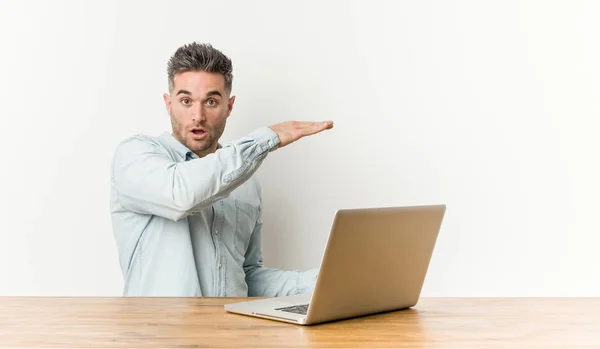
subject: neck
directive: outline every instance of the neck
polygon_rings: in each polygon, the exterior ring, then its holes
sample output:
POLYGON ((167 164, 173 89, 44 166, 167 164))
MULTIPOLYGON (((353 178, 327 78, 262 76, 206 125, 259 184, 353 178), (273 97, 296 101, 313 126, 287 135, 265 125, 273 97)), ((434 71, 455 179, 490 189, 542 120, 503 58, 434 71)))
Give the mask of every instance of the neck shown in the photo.
POLYGON ((199 151, 193 152, 200 158, 202 158, 208 155, 216 152, 218 146, 214 145, 210 148, 204 151, 199 151))
POLYGON ((207 155, 214 153, 219 149, 222 148, 222 145, 217 141, 208 149, 204 151, 193 152, 199 157, 202 158, 206 156, 207 155))

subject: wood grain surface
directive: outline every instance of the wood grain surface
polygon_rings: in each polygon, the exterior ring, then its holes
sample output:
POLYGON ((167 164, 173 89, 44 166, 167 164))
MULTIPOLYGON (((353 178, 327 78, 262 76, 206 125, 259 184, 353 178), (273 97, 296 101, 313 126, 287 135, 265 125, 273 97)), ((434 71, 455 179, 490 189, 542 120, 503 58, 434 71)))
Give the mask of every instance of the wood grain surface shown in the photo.
POLYGON ((422 298, 415 308, 312 326, 302 326, 226 313, 223 308, 224 304, 248 299, 221 298, 68 298, 0 297, 0 348, 572 348, 600 348, 600 298, 422 298))

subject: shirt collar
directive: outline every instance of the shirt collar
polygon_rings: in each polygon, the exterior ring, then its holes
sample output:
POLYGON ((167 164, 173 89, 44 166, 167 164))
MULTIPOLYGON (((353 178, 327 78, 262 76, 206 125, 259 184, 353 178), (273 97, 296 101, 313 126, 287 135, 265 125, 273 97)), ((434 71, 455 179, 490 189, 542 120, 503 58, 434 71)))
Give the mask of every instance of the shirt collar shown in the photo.
MULTIPOLYGON (((186 160, 198 158, 198 156, 178 140, 170 133, 164 132, 161 137, 167 142, 172 149, 184 159, 186 160)), ((222 144, 218 143, 217 148, 218 149, 222 148, 222 144)))
POLYGON ((161 135, 161 139, 162 137, 174 151, 184 159, 187 160, 189 156, 190 157, 194 155, 195 155, 192 151, 175 138, 171 133, 165 132, 161 135))

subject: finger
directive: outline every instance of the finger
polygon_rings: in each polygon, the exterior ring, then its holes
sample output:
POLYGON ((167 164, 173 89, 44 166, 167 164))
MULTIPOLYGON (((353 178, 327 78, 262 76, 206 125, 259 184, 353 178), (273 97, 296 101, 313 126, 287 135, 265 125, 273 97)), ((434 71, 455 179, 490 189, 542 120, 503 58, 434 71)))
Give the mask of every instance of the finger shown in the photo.
POLYGON ((322 130, 333 127, 333 122, 331 121, 325 121, 323 122, 307 122, 304 124, 300 126, 300 128, 307 129, 313 129, 322 130))
POLYGON ((301 135, 306 136, 318 133, 323 131, 324 130, 332 127, 332 124, 327 122, 317 122, 301 130, 301 135))
POLYGON ((333 126, 333 121, 326 121, 324 122, 316 123, 315 127, 320 131, 332 128, 333 126))

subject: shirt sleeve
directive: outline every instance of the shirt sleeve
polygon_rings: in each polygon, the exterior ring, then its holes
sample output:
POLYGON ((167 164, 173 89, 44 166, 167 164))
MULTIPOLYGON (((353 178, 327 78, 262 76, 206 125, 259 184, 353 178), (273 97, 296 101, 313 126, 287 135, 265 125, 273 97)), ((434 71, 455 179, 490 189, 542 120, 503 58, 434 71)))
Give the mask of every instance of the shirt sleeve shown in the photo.
POLYGON ((156 141, 138 136, 131 137, 119 144, 114 154, 112 166, 112 178, 118 197, 119 203, 126 209, 137 213, 161 216, 176 221, 186 217, 226 197, 236 188, 252 176, 270 151, 276 149, 280 142, 275 132, 267 127, 262 127, 240 139, 225 145, 215 152, 204 157, 184 162, 176 162, 164 153, 156 141))

